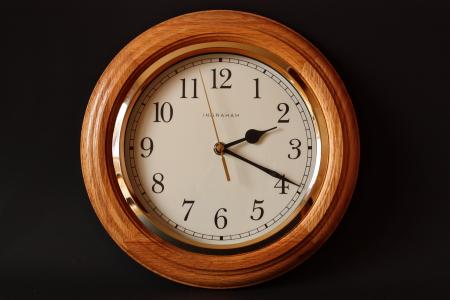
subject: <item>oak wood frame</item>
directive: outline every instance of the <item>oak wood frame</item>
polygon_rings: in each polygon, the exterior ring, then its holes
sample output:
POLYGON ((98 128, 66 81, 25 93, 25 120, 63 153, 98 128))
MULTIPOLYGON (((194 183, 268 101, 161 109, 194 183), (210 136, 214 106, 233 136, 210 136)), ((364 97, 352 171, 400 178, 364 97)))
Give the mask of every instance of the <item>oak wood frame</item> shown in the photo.
POLYGON ((98 217, 109 234, 126 253, 142 265, 160 275, 188 285, 212 288, 227 288, 251 285, 268 280, 286 272, 302 262, 318 249, 334 230, 345 212, 355 185, 359 166, 359 138, 357 124, 350 98, 341 80, 331 65, 318 50, 302 37, 285 26, 263 17, 237 11, 206 11, 189 14, 174 18, 153 27, 130 42, 111 62, 100 78, 91 96, 85 115, 81 137, 81 162, 84 180, 90 200, 98 217), (282 57, 301 78, 301 83, 318 102, 322 111, 324 126, 320 129, 326 131, 327 142, 329 146, 326 163, 326 171, 317 197, 306 218, 278 240, 254 251, 229 255, 214 255, 191 252, 177 247, 156 235, 146 232, 133 216, 125 202, 117 184, 111 157, 112 130, 119 105, 133 82, 151 63, 175 50, 188 45, 216 41, 227 41, 253 45, 282 57))

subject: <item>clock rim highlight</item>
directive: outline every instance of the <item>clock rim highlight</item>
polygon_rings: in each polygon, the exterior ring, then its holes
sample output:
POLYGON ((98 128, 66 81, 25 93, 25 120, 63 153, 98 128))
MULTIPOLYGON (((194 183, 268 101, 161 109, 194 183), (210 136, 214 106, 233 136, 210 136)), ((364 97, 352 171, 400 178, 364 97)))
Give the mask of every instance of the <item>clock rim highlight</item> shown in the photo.
POLYGON ((320 128, 315 115, 320 113, 320 109, 314 101, 310 102, 307 94, 298 83, 288 72, 289 68, 282 59, 262 49, 241 43, 225 42, 213 42, 211 43, 202 43, 184 47, 161 58, 145 70, 133 84, 120 107, 119 112, 115 121, 111 150, 114 163, 114 167, 119 187, 130 208, 142 224, 144 228, 177 246, 188 250, 203 253, 226 254, 254 250, 276 240, 279 237, 287 232, 289 228, 302 221, 313 204, 318 187, 322 182, 318 179, 323 178, 324 168, 320 169, 322 153, 326 158, 328 149, 327 144, 322 148, 320 128), (140 203, 141 199, 130 180, 129 168, 126 156, 125 139, 129 119, 135 106, 148 87, 163 74, 176 65, 197 57, 211 54, 236 55, 255 60, 269 68, 273 69, 291 85, 299 95, 310 115, 315 135, 314 146, 317 150, 313 169, 308 177, 309 184, 305 187, 306 191, 302 199, 297 199, 300 203, 289 215, 286 219, 276 225, 273 229, 258 237, 244 242, 224 244, 212 244, 195 240, 172 231, 168 224, 164 223, 154 211, 149 211, 140 203))
POLYGON ((323 244, 336 228, 344 214, 349 203, 357 180, 359 164, 359 136, 356 116, 350 98, 342 81, 332 66, 318 50, 304 38, 289 28, 265 17, 243 12, 218 10, 195 12, 170 19, 149 29, 134 39, 115 56, 98 81, 92 93, 85 113, 81 135, 80 151, 82 172, 86 190, 95 213, 107 232, 120 248, 136 261, 148 269, 171 280, 192 286, 221 289, 247 286, 266 281, 287 272, 307 259, 323 244), (121 132, 114 132, 117 117, 127 111, 121 108, 125 101, 135 101, 135 97, 163 70, 184 58, 204 53, 204 51, 233 53, 251 57, 268 65, 290 81, 301 95, 310 105, 317 122, 321 145, 321 155, 317 179, 310 193, 312 201, 308 201, 298 214, 300 221, 291 222, 285 231, 274 239, 268 238, 253 248, 215 249, 196 247, 208 250, 204 252, 179 246, 146 229, 134 212, 136 203, 123 195, 121 188, 127 184, 115 168, 120 162, 120 149, 112 150, 114 142, 120 144, 121 132))

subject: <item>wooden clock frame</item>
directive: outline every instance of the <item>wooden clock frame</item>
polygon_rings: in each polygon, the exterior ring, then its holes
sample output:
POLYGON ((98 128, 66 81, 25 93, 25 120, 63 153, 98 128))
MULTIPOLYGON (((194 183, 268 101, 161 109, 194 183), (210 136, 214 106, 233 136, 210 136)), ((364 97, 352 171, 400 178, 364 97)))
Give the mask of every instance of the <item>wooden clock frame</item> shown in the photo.
POLYGON ((184 284, 210 288, 228 288, 252 285, 278 276, 297 266, 316 251, 335 229, 347 207, 356 182, 359 163, 359 138, 356 117, 348 94, 343 83, 331 65, 318 50, 302 37, 288 28, 272 20, 248 13, 232 11, 204 11, 176 17, 153 27, 130 42, 111 62, 99 80, 91 96, 85 115, 81 137, 81 163, 86 189, 97 216, 114 241, 130 256, 145 267, 162 276, 184 284), (257 48, 283 60, 286 65, 285 71, 290 81, 301 89, 312 104, 314 112, 318 120, 322 141, 326 147, 322 150, 321 171, 315 187, 314 199, 305 215, 287 232, 272 242, 253 250, 229 254, 200 253, 183 249, 145 229, 130 209, 120 190, 111 152, 113 131, 120 105, 139 76, 158 60, 180 49, 194 45, 221 42, 244 45, 257 48))

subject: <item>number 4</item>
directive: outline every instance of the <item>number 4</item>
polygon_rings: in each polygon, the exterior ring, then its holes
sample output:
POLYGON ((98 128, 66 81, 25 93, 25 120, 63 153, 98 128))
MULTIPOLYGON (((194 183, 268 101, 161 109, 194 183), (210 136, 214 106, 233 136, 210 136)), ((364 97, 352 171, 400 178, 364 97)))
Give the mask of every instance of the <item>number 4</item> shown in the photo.
POLYGON ((286 180, 284 176, 282 178, 278 180, 274 187, 274 188, 278 188, 281 189, 280 195, 281 194, 287 194, 286 189, 289 189, 289 185, 287 183, 286 185, 286 180), (281 185, 279 185, 279 184, 281 180, 281 185))

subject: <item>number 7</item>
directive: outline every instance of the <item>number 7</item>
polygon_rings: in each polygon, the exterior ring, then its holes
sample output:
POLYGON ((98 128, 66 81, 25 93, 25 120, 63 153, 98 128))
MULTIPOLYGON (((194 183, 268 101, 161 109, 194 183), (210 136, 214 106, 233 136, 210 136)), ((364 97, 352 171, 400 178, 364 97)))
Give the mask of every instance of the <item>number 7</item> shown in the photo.
POLYGON ((187 221, 188 217, 193 206, 195 202, 194 200, 188 200, 184 199, 182 206, 182 207, 186 204, 190 205, 190 206, 184 218, 184 221, 187 221))

